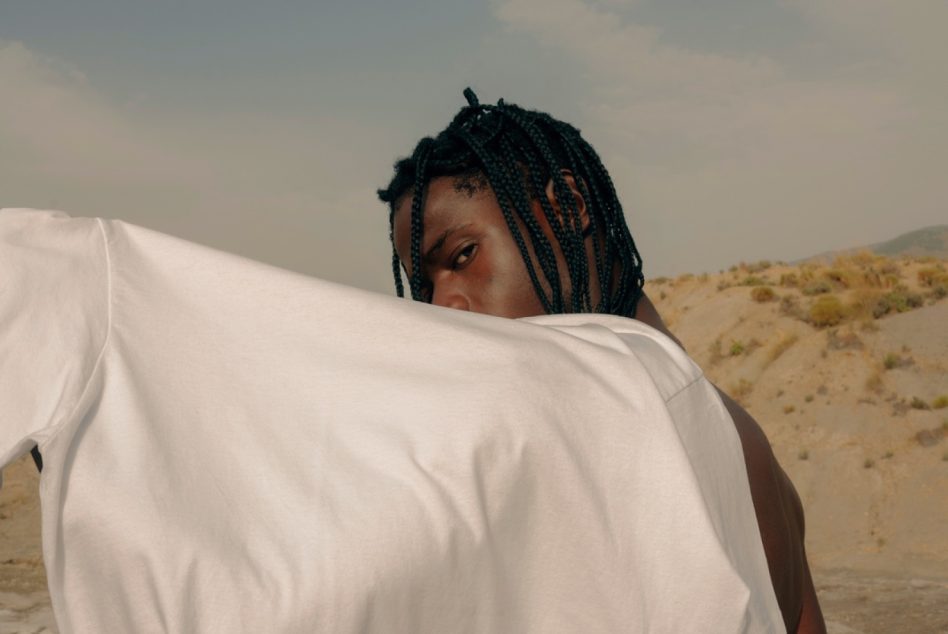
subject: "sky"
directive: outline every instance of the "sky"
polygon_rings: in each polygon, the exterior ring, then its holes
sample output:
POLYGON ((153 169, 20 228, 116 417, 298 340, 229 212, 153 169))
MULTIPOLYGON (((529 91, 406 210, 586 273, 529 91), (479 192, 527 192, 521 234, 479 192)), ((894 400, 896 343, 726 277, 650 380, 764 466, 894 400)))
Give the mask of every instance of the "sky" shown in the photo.
POLYGON ((573 123, 600 154, 613 179, 643 259, 646 277, 717 271, 740 261, 797 259, 820 252, 878 242, 921 227, 948 222, 948 81, 947 3, 942 0, 539 0, 269 1, 1 0, 0 5, 0 207, 56 208, 75 215, 120 219, 311 275, 384 293, 392 293, 387 210, 374 193, 390 180, 394 160, 410 153, 418 138, 440 131, 464 103, 461 91, 470 84, 484 103, 506 99, 573 123))

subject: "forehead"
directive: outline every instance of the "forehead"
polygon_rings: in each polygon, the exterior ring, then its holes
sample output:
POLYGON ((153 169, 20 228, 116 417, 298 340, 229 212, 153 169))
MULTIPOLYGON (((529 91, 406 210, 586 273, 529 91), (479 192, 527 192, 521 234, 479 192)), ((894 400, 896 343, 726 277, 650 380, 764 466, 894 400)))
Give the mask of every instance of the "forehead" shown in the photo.
MULTIPOLYGON (((502 220, 493 192, 486 180, 475 178, 438 177, 431 180, 426 188, 423 213, 425 234, 449 223, 493 223, 502 220)), ((407 255, 401 247, 406 246, 410 235, 411 208, 413 196, 410 191, 397 204, 394 219, 394 227, 396 246, 402 255, 407 255)))

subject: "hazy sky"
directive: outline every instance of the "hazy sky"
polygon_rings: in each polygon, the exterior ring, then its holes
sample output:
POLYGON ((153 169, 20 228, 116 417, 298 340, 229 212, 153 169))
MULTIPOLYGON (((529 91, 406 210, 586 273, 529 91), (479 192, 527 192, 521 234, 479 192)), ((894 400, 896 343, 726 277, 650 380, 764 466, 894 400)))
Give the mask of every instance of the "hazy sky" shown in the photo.
POLYGON ((374 190, 388 181, 394 159, 410 152, 418 137, 440 131, 463 103, 461 90, 471 84, 485 103, 501 97, 575 123, 599 152, 615 180, 649 276, 717 270, 741 260, 793 259, 821 251, 879 241, 908 230, 948 221, 948 37, 948 4, 942 0, 688 0, 298 1, 0 0, 0 206, 53 207, 77 214, 119 218, 299 271, 375 290, 391 292, 386 210, 374 190))

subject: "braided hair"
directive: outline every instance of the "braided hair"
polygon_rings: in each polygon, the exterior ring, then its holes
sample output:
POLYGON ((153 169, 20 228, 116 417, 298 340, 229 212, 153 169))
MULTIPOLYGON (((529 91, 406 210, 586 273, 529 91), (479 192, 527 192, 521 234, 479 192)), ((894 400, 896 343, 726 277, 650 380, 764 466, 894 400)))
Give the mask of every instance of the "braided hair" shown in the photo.
POLYGON ((410 242, 411 274, 408 279, 412 299, 423 301, 421 247, 424 229, 423 209, 427 184, 436 177, 453 176, 457 190, 471 193, 488 184, 493 190, 507 225, 520 252, 538 297, 546 313, 597 312, 634 317, 644 281, 641 258, 628 227, 611 178, 594 149, 582 138, 578 129, 543 112, 528 110, 501 100, 495 105, 482 105, 469 87, 463 92, 468 103, 438 136, 421 138, 410 157, 399 159, 394 166, 395 173, 387 188, 377 190, 380 200, 389 204, 390 237, 392 241, 392 268, 398 297, 404 296, 400 262, 394 243, 394 214, 404 196, 411 194, 410 242), (571 297, 565 298, 555 251, 531 209, 531 200, 539 202, 565 260, 571 297), (594 262, 602 290, 600 302, 593 308, 590 293, 590 270, 583 239, 593 234, 594 262), (584 231, 574 196, 564 176, 564 170, 571 172, 589 210, 589 227, 584 231), (544 191, 551 178, 556 201, 566 220, 562 223, 544 191), (529 254, 527 239, 535 252, 539 272, 529 254), (549 293, 541 282, 541 275, 549 289, 549 293), (610 283, 617 272, 617 284, 610 283))

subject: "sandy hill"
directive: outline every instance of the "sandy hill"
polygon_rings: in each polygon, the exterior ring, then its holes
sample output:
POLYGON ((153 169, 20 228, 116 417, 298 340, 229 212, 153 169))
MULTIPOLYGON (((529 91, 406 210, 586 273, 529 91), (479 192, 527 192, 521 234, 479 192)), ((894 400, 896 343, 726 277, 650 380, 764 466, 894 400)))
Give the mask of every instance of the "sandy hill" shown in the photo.
POLYGON ((840 568, 948 578, 948 387, 948 262, 931 258, 889 258, 864 252, 836 259, 832 264, 775 265, 765 262, 736 266, 720 274, 650 280, 645 289, 670 327, 713 381, 743 403, 764 427, 779 460, 796 485, 806 508, 808 553, 815 568, 840 568))
POLYGON ((937 225, 912 231, 883 242, 856 248, 823 253, 800 260, 796 263, 808 262, 825 263, 831 263, 837 256, 851 256, 862 251, 868 251, 875 254, 893 257, 933 257, 937 259, 948 259, 948 225, 937 225))

